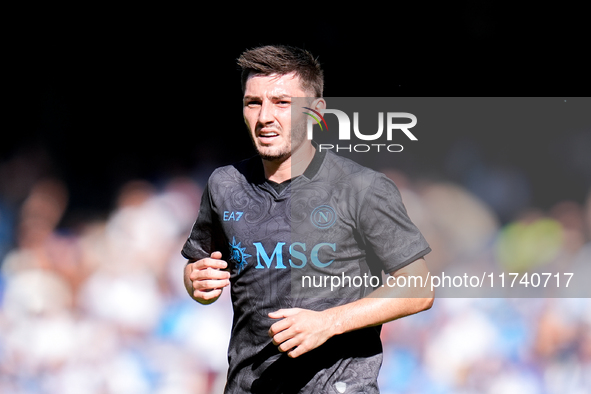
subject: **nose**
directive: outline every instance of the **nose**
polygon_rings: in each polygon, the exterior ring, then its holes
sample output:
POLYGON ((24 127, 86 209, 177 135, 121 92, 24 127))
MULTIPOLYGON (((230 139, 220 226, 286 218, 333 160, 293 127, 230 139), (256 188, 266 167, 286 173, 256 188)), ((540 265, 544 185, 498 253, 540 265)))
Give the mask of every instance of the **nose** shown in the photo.
POLYGON ((270 123, 274 121, 273 108, 273 107, 272 103, 267 100, 263 100, 261 104, 261 106, 258 118, 258 122, 262 124, 266 124, 270 123))

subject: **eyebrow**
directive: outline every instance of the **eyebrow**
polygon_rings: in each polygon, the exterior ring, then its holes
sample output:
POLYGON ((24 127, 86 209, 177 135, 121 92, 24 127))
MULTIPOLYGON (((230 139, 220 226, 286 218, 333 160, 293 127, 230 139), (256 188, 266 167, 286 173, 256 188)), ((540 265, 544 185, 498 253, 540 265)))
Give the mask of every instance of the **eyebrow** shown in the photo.
MULTIPOLYGON (((273 100, 278 100, 286 98, 292 98, 292 96, 285 94, 281 94, 283 95, 273 96, 270 98, 273 100)), ((261 99, 260 96, 255 96, 249 95, 243 97, 243 101, 252 100, 252 99, 256 99, 260 100, 261 99)))

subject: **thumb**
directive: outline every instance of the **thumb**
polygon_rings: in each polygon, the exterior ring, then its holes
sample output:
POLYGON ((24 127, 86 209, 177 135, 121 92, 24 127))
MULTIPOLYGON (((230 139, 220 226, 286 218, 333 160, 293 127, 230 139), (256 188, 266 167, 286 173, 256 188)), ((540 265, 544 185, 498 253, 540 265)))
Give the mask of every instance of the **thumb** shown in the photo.
POLYGON ((279 318, 283 318, 294 315, 300 312, 302 308, 290 308, 286 309, 280 309, 276 311, 272 312, 269 313, 268 316, 275 319, 279 318))
POLYGON ((210 256, 213 259, 218 259, 218 260, 222 258, 222 253, 218 251, 213 252, 210 256))

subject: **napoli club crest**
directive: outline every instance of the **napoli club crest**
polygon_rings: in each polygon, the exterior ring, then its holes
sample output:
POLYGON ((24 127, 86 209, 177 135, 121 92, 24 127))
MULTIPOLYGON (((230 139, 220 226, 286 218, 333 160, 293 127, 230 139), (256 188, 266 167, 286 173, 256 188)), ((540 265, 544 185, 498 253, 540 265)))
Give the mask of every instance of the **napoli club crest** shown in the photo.
POLYGON ((322 229, 330 228, 336 222, 337 216, 336 212, 331 206, 327 205, 322 205, 315 208, 312 212, 310 217, 312 222, 317 228, 322 229))

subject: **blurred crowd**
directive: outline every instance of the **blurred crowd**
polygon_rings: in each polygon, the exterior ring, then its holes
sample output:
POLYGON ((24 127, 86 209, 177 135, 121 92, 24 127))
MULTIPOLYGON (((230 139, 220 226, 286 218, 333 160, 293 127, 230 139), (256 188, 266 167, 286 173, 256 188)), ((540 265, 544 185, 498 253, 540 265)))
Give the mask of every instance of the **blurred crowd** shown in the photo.
MULTIPOLYGON (((68 209, 69 189, 61 178, 23 170, 15 159, 0 164, 0 393, 23 394, 221 394, 227 366, 226 355, 232 312, 227 290, 219 301, 209 306, 198 305, 188 297, 181 278, 185 261, 179 252, 197 215, 203 182, 191 176, 173 177, 157 184, 143 180, 128 181, 118 192, 116 202, 106 215, 74 221, 69 227, 62 224, 68 209)), ((589 298, 557 299, 519 298, 439 298, 429 311, 386 324, 383 329, 384 361, 380 376, 382 393, 463 393, 576 394, 591 393, 591 303, 589 298)), ((424 234, 434 251, 426 257, 429 265, 436 270, 465 265, 506 267, 562 264, 591 264, 591 193, 585 204, 564 200, 548 211, 522 210, 504 224, 492 206, 458 183, 411 180, 401 172, 389 168, 383 171, 397 183, 410 216, 424 234), (551 224, 551 232, 527 231, 541 223, 551 224), (530 234, 519 238, 505 236, 510 230, 530 234)))
MULTIPOLYGON (((496 393, 543 394, 565 393, 576 394, 591 393, 591 298, 437 298, 429 311, 384 325, 383 335, 385 351, 384 362, 380 379, 383 392, 389 394, 401 393, 490 394, 496 393)), ((546 212, 538 209, 523 209, 504 224, 491 206, 463 187, 449 182, 410 182, 401 172, 385 170, 399 187, 409 213, 431 244, 433 251, 426 258, 431 271, 469 272, 475 267, 482 272, 571 271, 591 277, 591 192, 583 205, 569 200, 560 201, 546 212)))

